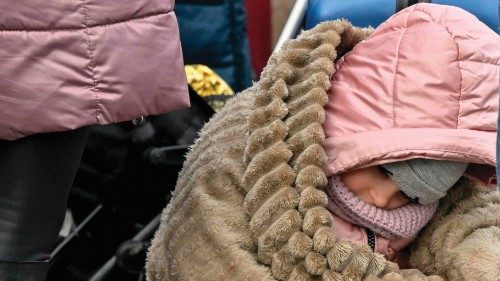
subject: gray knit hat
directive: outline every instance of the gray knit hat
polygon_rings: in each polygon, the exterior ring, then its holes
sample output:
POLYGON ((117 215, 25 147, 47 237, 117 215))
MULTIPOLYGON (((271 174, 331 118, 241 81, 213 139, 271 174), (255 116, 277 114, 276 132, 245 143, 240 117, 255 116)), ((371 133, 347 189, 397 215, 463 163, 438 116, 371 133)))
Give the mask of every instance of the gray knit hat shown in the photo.
POLYGON ((425 159, 418 158, 410 160, 384 164, 381 166, 388 171, 391 178, 408 197, 415 199, 421 204, 428 204, 433 203, 445 196, 447 192, 458 180, 466 170, 468 163, 448 161, 425 159))

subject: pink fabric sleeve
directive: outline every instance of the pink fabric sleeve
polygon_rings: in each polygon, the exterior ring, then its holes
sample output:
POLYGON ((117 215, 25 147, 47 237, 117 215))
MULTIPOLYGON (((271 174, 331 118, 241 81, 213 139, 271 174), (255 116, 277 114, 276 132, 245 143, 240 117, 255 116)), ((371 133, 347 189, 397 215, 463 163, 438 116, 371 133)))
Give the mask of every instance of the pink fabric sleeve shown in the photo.
POLYGON ((352 224, 346 221, 332 213, 331 212, 332 218, 332 224, 331 228, 336 235, 341 238, 358 244, 368 244, 367 239, 367 235, 365 231, 362 227, 352 224))
POLYGON ((376 235, 376 252, 382 254, 389 260, 398 264, 400 268, 409 268, 409 256, 405 248, 414 240, 412 239, 401 239, 389 240, 383 237, 376 235))
MULTIPOLYGON (((400 239, 390 240, 378 235, 375 235, 375 251, 385 256, 389 260, 398 264, 402 268, 408 268, 408 256, 405 249, 414 239, 400 239)), ((333 231, 339 238, 350 241, 354 243, 367 245, 368 243, 367 235, 364 227, 358 226, 351 223, 337 216, 333 213, 331 213, 332 217, 332 225, 331 227, 333 231)))

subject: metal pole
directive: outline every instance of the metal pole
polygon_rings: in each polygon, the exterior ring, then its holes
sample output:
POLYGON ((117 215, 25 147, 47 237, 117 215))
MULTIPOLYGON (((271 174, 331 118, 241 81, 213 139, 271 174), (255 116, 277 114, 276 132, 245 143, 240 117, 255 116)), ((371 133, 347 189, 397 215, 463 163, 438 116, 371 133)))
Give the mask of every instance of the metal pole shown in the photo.
MULTIPOLYGON (((152 220, 138 233, 131 240, 138 241, 142 241, 154 232, 160 223, 161 217, 161 212, 152 220)), ((99 270, 98 269, 88 281, 100 281, 104 279, 112 270, 116 264, 117 260, 116 261, 116 256, 112 256, 99 270)))
POLYGON ((94 218, 99 211, 103 208, 102 204, 100 204, 82 221, 76 229, 72 231, 70 235, 63 240, 51 253, 50 256, 51 256, 50 263, 54 263, 54 257, 58 255, 58 254, 69 242, 73 240, 74 237, 78 235, 83 228, 84 227, 90 222, 90 220, 94 218))
POLYGON ((111 271, 114 267, 116 263, 116 257, 114 256, 108 260, 89 280, 90 281, 99 281, 104 279, 111 271))
POLYGON ((282 32, 274 48, 273 53, 277 52, 281 47, 284 42, 289 39, 295 38, 296 34, 297 35, 306 13, 308 2, 308 0, 296 0, 293 8, 289 16, 282 32))

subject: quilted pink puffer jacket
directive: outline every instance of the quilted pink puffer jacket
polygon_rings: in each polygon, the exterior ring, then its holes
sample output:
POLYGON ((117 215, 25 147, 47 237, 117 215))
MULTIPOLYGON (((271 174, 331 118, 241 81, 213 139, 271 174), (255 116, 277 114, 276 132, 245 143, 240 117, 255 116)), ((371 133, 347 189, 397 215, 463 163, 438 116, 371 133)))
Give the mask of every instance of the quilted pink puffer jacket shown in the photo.
POLYGON ((173 10, 174 0, 62 0, 46 1, 30 0, 20 1, 0 0, 0 139, 12 140, 35 133, 62 131, 93 124, 103 124, 133 119, 139 116, 163 113, 189 104, 177 23, 173 10))
MULTIPOLYGON (((357 167, 363 167, 414 158, 425 158, 460 161, 495 166, 496 125, 499 99, 500 61, 500 37, 475 17, 462 9, 428 4, 418 4, 395 15, 345 56, 340 68, 333 76, 326 113, 325 131, 326 139, 324 145, 329 159, 325 167, 328 176, 357 167)), ((467 173, 477 179, 485 175, 478 175, 477 165, 471 165, 467 173)))

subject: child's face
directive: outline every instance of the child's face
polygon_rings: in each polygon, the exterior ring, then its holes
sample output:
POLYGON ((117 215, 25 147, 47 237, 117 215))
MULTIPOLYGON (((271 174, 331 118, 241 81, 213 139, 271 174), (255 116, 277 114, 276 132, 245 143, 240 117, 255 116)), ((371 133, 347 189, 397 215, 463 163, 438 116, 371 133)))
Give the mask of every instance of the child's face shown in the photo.
POLYGON ((394 209, 402 206, 410 202, 410 199, 404 195, 398 187, 384 171, 380 166, 372 166, 369 167, 353 170, 340 174, 341 179, 348 189, 355 195, 362 200, 377 207, 385 209, 394 209))

